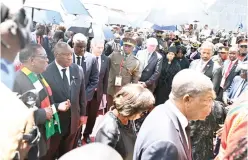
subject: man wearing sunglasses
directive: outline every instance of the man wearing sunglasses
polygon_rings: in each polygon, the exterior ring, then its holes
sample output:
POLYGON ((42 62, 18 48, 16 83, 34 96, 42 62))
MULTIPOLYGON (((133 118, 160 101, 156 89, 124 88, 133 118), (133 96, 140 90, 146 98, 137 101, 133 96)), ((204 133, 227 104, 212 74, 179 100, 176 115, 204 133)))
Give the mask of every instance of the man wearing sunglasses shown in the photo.
POLYGON ((248 42, 248 38, 246 37, 239 37, 237 38, 237 42, 239 49, 239 57, 240 61, 241 61, 243 62, 248 60, 247 50, 248 42))
POLYGON ((130 38, 123 38, 123 49, 120 51, 115 51, 109 56, 110 60, 110 68, 109 73, 108 84, 107 95, 108 93, 107 99, 108 107, 111 107, 113 102, 113 97, 115 93, 121 89, 121 87, 129 83, 138 83, 141 74, 139 70, 140 63, 138 59, 133 54, 133 50, 136 45, 136 41, 134 39, 130 38))

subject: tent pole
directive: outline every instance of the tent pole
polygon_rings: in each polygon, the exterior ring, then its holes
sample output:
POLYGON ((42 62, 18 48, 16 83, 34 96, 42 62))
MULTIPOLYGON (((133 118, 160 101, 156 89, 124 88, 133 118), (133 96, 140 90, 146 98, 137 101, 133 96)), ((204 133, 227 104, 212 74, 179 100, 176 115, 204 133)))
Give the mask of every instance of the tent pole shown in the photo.
POLYGON ((34 14, 34 8, 32 8, 32 11, 31 16, 33 22, 34 14))

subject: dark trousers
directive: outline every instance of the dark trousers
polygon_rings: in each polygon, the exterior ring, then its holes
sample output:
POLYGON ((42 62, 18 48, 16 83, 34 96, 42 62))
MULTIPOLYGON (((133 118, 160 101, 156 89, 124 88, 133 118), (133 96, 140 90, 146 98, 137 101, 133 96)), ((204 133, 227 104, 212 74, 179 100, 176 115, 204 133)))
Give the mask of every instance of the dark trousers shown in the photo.
POLYGON ((98 112, 101 101, 101 99, 99 100, 97 100, 97 91, 95 91, 94 95, 92 100, 87 103, 87 113, 88 117, 87 120, 86 127, 83 134, 85 136, 89 136, 91 134, 94 127, 98 112))
POLYGON ((113 97, 111 95, 107 95, 106 97, 107 101, 107 110, 110 110, 110 106, 111 108, 113 104, 113 97))
MULTIPOLYGON (((76 144, 75 146, 77 135, 76 137, 77 133, 72 134, 68 133, 63 135, 60 134, 56 134, 51 137, 50 142, 50 146, 48 151, 46 155, 47 156, 42 157, 41 160, 55 160, 57 158, 61 157, 61 156, 75 148, 76 144)), ((69 131, 70 133, 70 130, 69 131)))

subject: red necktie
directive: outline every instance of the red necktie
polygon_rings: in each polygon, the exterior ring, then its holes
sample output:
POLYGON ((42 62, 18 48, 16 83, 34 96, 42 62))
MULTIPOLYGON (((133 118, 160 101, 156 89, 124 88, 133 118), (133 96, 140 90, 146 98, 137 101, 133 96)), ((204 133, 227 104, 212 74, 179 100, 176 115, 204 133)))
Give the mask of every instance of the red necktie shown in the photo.
POLYGON ((225 77, 226 79, 229 74, 231 70, 232 66, 232 61, 231 61, 225 74, 225 77))

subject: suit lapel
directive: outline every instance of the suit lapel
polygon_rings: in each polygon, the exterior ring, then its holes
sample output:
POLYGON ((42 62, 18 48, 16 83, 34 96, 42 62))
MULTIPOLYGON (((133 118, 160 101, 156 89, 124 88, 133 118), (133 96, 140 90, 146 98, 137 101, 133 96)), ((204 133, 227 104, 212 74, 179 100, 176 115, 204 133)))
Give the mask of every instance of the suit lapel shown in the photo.
POLYGON ((104 55, 101 55, 101 64, 100 71, 99 75, 105 70, 106 60, 104 55))
POLYGON ((63 84, 63 80, 61 76, 60 72, 56 64, 54 63, 56 62, 52 62, 53 68, 52 75, 53 73, 54 80, 58 83, 56 84, 60 84, 62 85, 58 85, 64 93, 64 94, 68 95, 68 93, 65 88, 63 84))
MULTIPOLYGON (((154 61, 155 59, 156 61, 156 55, 155 54, 157 53, 152 53, 151 57, 150 58, 147 63, 146 64, 145 68, 144 66, 144 71, 148 65, 149 66, 150 63, 151 65, 154 61)), ((147 58, 149 58, 148 56, 147 54, 147 58)), ((147 59, 146 60, 147 62, 147 59)))
POLYGON ((206 65, 202 71, 202 73, 206 73, 207 70, 213 65, 213 61, 211 59, 206 65))
MULTIPOLYGON (((186 138, 183 131, 182 127, 178 118, 170 108, 171 107, 166 107, 167 111, 166 109, 166 114, 170 117, 175 127, 178 132, 178 134, 180 138, 180 140, 182 144, 186 155, 188 159, 189 160, 191 160, 191 154, 189 149, 187 145, 186 138)), ((165 102, 169 105, 170 105, 172 104, 168 103, 170 101, 165 102)), ((189 139, 188 141, 190 141, 189 139)))
POLYGON ((230 74, 231 72, 232 74, 233 70, 234 72, 238 64, 238 61, 236 61, 234 65, 232 67, 228 75, 227 74, 227 78, 230 74))
POLYGON ((73 63, 75 63, 75 53, 73 53, 73 63))

